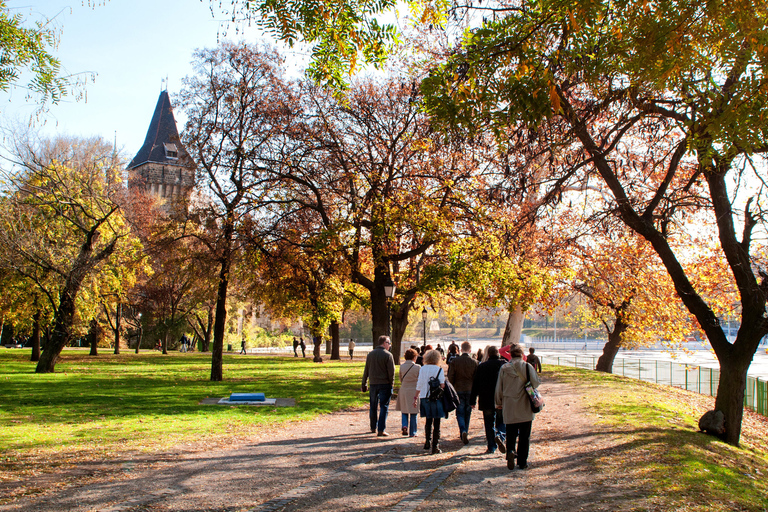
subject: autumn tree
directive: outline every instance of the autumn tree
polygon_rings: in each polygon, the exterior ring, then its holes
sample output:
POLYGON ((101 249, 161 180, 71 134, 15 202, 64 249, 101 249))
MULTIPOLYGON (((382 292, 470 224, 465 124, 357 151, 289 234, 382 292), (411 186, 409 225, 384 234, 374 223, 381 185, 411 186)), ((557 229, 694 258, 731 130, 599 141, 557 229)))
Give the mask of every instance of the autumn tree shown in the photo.
POLYGON ((603 189, 616 216, 651 244, 668 273, 680 298, 704 331, 720 363, 721 375, 715 406, 726 417, 726 441, 739 443, 747 369, 761 339, 768 331, 765 313, 768 273, 759 255, 763 243, 754 235, 765 229, 762 205, 765 189, 755 161, 768 149, 763 97, 766 86, 765 62, 768 55, 768 35, 764 29, 768 6, 752 2, 700 2, 680 0, 669 2, 525 2, 477 25, 445 66, 435 71, 423 85, 430 113, 451 123, 492 128, 509 137, 526 157, 518 168, 519 176, 528 176, 528 163, 546 161, 555 189, 577 182, 603 189), (729 342, 709 298, 696 289, 674 243, 678 227, 691 204, 708 213, 740 297, 741 327, 734 343, 729 342))
POLYGON ((43 347, 36 371, 40 373, 53 372, 60 353, 72 339, 77 323, 89 320, 98 309, 96 298, 99 287, 106 284, 100 280, 102 273, 108 273, 118 254, 138 254, 141 245, 130 233, 120 213, 120 199, 124 192, 120 168, 110 145, 100 140, 56 139, 42 142, 37 146, 21 142, 16 147, 16 167, 5 172, 5 178, 11 186, 3 199, 8 208, 4 209, 0 221, 0 255, 4 265, 33 283, 52 311, 53 328, 43 347))
POLYGON ((293 149, 269 174, 276 182, 267 204, 275 204, 274 216, 303 215, 310 219, 324 245, 343 259, 351 282, 366 290, 371 310, 373 340, 388 332, 385 286, 392 279, 398 290, 392 304, 393 353, 399 356, 400 344, 415 297, 424 292, 429 281, 423 279, 427 266, 448 261, 443 244, 464 229, 473 215, 478 165, 471 150, 443 144, 430 136, 430 129, 414 98, 413 82, 392 78, 381 82, 361 82, 353 87, 347 100, 339 101, 327 92, 311 87, 302 96, 303 105, 301 121, 291 133, 293 149))
POLYGON ((574 263, 576 267, 574 280, 569 283, 572 288, 587 299, 590 323, 595 322, 601 323, 609 337, 596 364, 596 370, 611 373, 614 360, 620 348, 633 348, 654 345, 660 341, 671 347, 681 345, 696 329, 695 322, 677 296, 667 273, 650 244, 633 233, 627 234, 618 229, 613 233, 605 233, 604 237, 590 236, 580 241, 575 248, 574 263))
POLYGON ((273 160, 274 146, 280 140, 291 112, 291 95, 285 80, 281 76, 282 59, 275 51, 253 48, 243 44, 222 43, 218 48, 195 52, 195 74, 185 79, 178 103, 188 118, 182 137, 185 145, 198 166, 200 174, 198 181, 205 191, 193 214, 199 217, 197 238, 207 247, 218 266, 218 286, 213 341, 211 380, 222 381, 222 360, 227 311, 227 295, 233 263, 240 250, 239 228, 246 215, 258 201, 265 163, 273 160))

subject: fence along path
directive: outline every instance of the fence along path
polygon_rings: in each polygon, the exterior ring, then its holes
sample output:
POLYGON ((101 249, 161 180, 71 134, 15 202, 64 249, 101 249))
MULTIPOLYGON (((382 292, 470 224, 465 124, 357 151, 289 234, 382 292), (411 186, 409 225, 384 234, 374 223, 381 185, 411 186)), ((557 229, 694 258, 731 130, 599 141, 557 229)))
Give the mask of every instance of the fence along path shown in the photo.
MULTIPOLYGON (((672 386, 710 396, 716 396, 720 373, 718 369, 710 368, 688 363, 617 357, 614 361, 613 372, 615 374, 655 383, 672 386)), ((748 376, 745 397, 744 406, 764 416, 768 416, 768 382, 760 378, 748 376)), ((585 355, 540 355, 542 363, 594 370, 599 356, 585 355)))

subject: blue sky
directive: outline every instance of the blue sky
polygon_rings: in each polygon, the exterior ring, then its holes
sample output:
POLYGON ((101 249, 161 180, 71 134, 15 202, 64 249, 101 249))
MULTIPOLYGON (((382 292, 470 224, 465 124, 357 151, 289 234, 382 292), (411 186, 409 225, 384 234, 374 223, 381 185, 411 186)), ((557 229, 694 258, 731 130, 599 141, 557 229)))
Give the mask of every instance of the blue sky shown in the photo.
MULTIPOLYGON (((224 38, 222 26, 212 15, 209 0, 109 0, 94 7, 83 6, 81 0, 44 0, 34 1, 12 0, 7 3, 12 12, 19 12, 30 21, 52 17, 61 29, 61 40, 56 53, 67 73, 93 72, 97 78, 85 86, 85 97, 79 101, 69 98, 51 108, 44 117, 41 129, 44 134, 58 133, 79 136, 102 136, 111 142, 116 137, 118 147, 128 159, 133 157, 143 142, 164 79, 168 76, 168 89, 172 96, 180 90, 182 78, 192 72, 190 63, 194 49, 215 46, 219 37, 224 38)), ((0 94, 3 125, 17 121, 26 124, 35 110, 35 104, 24 102, 26 92, 20 88, 0 94)), ((248 40, 255 41, 260 37, 255 29, 247 29, 244 34, 248 40)), ((228 40, 242 39, 243 31, 237 38, 234 29, 229 29, 228 40)), ((176 110, 177 122, 181 131, 183 116, 176 110)))

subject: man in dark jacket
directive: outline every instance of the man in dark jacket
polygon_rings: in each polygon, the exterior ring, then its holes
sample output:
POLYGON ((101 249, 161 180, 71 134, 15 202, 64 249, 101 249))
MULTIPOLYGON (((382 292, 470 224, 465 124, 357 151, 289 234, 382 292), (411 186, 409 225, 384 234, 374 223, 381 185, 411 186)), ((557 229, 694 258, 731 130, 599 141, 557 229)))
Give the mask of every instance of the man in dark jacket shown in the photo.
POLYGON ((483 416, 487 445, 487 453, 494 453, 498 446, 500 453, 506 453, 506 430, 501 409, 496 410, 494 397, 496 385, 500 368, 507 362, 499 357, 498 349, 494 346, 490 346, 486 349, 488 356, 487 360, 479 365, 475 373, 471 394, 471 400, 473 405, 478 398, 478 408, 483 412, 483 416))
POLYGON ((378 436, 389 436, 385 430, 389 404, 393 392, 394 374, 395 369, 393 356, 389 351, 391 344, 389 336, 380 336, 377 347, 368 354, 363 374, 361 391, 365 392, 368 388, 365 383, 370 380, 369 398, 370 402, 370 432, 378 432, 378 436), (380 406, 381 412, 377 415, 380 406))
POLYGON ((449 366, 448 373, 448 379, 454 387, 458 395, 460 401, 456 411, 456 416, 462 442, 468 445, 468 431, 471 414, 474 402, 471 399, 471 394, 475 373, 479 363, 471 357, 471 344, 466 341, 461 344, 461 355, 453 359, 449 366))

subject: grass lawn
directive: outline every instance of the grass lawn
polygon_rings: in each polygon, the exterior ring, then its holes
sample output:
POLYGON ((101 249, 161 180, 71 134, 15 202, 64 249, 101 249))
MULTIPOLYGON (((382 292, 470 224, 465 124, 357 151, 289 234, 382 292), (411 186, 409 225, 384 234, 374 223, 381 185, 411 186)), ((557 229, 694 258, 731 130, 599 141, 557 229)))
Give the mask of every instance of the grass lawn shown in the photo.
POLYGON ((359 384, 363 369, 363 362, 336 361, 315 365, 310 359, 224 355, 224 382, 210 382, 210 354, 163 354, 153 351, 115 355, 109 353, 90 358, 84 350, 65 349, 54 374, 35 374, 28 350, 0 349, 0 480, 22 476, 30 471, 45 470, 46 465, 57 465, 97 458, 108 458, 125 451, 156 452, 184 442, 204 441, 211 443, 249 435, 253 429, 265 425, 276 426, 367 403, 367 396, 359 392, 359 384), (268 398, 295 398, 296 407, 264 407, 200 405, 200 401, 208 397, 224 397, 233 392, 256 392, 264 392, 268 398))
POLYGON ((605 425, 604 434, 615 438, 615 449, 597 455, 592 464, 606 477, 631 481, 645 488, 655 506, 651 509, 641 508, 636 510, 691 511, 768 511, 768 419, 746 410, 740 448, 730 446, 713 437, 698 432, 698 420, 703 411, 714 408, 714 398, 670 387, 602 373, 563 367, 544 367, 555 368, 559 378, 572 382, 577 390, 584 390, 588 409, 598 416, 598 424, 605 425))

